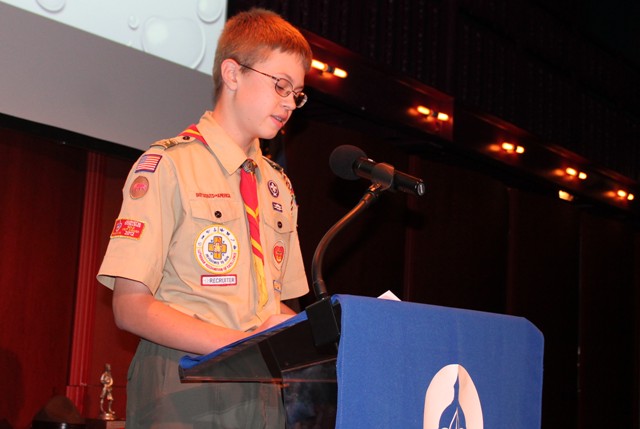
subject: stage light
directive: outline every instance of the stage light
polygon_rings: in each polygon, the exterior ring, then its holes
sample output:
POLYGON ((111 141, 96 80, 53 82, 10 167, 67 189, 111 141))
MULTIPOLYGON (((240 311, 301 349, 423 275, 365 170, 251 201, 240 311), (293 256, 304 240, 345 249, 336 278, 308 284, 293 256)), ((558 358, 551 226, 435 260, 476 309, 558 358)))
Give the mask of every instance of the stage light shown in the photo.
POLYGON ((436 118, 437 116, 437 119, 444 122, 449 120, 449 115, 445 113, 441 112, 438 112, 436 118))
POLYGON ((312 59, 311 67, 321 71, 326 71, 327 67, 328 67, 327 64, 324 63, 315 59, 312 59))
POLYGON ((422 114, 426 116, 432 115, 431 114, 431 110, 424 106, 421 105, 417 107, 417 111, 422 114))
POLYGON ((416 107, 416 109, 419 113, 429 118, 434 118, 441 122, 444 122, 449 120, 449 115, 443 112, 438 112, 425 106, 421 105, 420 105, 416 107))
POLYGON ((337 77, 342 78, 346 78, 348 74, 347 73, 345 70, 335 67, 333 69, 333 74, 337 77))
POLYGON ((525 148, 522 146, 518 145, 508 142, 504 141, 506 142, 502 142, 501 146, 502 150, 508 153, 514 153, 521 154, 525 152, 525 148))
POLYGON ((576 177, 581 180, 585 180, 588 176, 585 172, 579 171, 574 168, 568 166, 565 170, 566 175, 573 177, 576 177))
POLYGON ((625 191, 621 189, 616 192, 617 196, 621 199, 625 199, 631 201, 634 199, 634 195, 625 191))
POLYGON ((337 77, 342 78, 346 78, 348 74, 346 71, 340 68, 332 66, 328 64, 315 59, 312 59, 311 67, 320 71, 324 73, 330 73, 337 77))
POLYGON ((558 193, 559 198, 566 201, 570 202, 573 201, 574 197, 573 195, 563 190, 559 190, 558 193))

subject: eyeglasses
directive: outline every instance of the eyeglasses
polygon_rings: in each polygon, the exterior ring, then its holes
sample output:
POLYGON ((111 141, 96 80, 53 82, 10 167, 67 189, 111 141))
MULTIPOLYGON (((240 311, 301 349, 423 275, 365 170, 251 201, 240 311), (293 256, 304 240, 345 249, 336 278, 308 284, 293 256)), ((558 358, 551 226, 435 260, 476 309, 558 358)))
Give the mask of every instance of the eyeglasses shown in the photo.
POLYGON ((292 83, 286 79, 273 76, 262 72, 245 65, 239 63, 240 66, 248 69, 263 75, 269 77, 274 80, 275 84, 275 89, 276 93, 282 97, 287 97, 291 94, 293 94, 293 97, 296 108, 300 108, 304 106, 308 99, 307 95, 301 91, 294 91, 292 83))

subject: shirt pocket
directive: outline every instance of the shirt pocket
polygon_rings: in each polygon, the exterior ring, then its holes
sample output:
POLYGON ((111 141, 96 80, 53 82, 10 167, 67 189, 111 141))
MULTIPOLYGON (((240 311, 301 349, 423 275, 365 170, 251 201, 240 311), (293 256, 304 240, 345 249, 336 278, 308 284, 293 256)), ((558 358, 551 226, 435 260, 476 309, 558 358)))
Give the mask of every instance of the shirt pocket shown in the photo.
POLYGON ((265 218, 265 230, 266 239, 262 246, 267 246, 263 251, 266 257, 270 262, 270 266, 272 269, 273 278, 278 281, 283 277, 290 251, 291 236, 295 226, 291 218, 279 213, 274 213, 270 216, 265 218))
MULTIPOLYGON (((243 284, 247 281, 239 276, 245 275, 249 252, 241 249, 247 249, 248 237, 246 230, 244 216, 244 208, 237 202, 227 199, 193 199, 189 201, 190 216, 188 220, 189 232, 193 241, 193 252, 184 251, 184 257, 191 254, 197 264, 197 274, 201 275, 199 281, 202 286, 221 286, 243 284), (213 281, 214 279, 221 280, 227 283, 202 283, 206 281, 213 281)), ((218 292, 224 291, 232 295, 237 288, 216 288, 218 292)))

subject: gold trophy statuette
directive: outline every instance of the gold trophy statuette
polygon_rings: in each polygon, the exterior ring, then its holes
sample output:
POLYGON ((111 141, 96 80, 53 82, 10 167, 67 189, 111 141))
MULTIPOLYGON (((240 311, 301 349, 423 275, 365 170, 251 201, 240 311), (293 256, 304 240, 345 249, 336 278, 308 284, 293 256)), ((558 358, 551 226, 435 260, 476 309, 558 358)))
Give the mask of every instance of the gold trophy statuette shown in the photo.
POLYGON ((112 391, 113 387, 113 379, 111 373, 111 369, 110 364, 106 363, 105 366, 105 370, 102 374, 100 380, 102 386, 102 390, 100 394, 100 419, 110 421, 115 419, 115 413, 112 409, 113 397, 112 391), (106 411, 105 408, 105 400, 106 402, 106 411))

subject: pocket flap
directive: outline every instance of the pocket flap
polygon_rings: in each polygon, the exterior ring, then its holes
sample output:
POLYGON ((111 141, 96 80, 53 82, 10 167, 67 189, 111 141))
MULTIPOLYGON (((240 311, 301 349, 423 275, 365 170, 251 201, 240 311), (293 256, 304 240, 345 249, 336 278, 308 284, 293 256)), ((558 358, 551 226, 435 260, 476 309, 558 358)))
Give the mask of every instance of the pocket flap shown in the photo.
POLYGON ((278 233, 289 233, 294 230, 295 226, 290 218, 280 213, 275 212, 272 215, 265 219, 265 223, 274 230, 278 233))
POLYGON ((197 200, 190 200, 190 206, 193 217, 208 220, 215 223, 223 224, 236 219, 243 215, 243 209, 240 203, 230 201, 197 199, 197 200))

